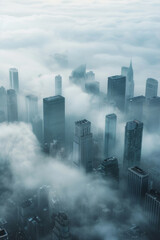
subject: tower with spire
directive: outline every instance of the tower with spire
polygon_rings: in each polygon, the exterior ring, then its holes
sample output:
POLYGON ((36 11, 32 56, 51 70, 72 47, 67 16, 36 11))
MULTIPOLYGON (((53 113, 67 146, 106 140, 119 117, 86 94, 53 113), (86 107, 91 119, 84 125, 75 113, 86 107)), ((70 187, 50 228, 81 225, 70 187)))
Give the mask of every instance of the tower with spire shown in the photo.
POLYGON ((126 99, 133 98, 134 94, 134 77, 132 63, 132 59, 130 62, 130 66, 128 67, 124 67, 124 65, 121 69, 121 75, 126 76, 126 99))

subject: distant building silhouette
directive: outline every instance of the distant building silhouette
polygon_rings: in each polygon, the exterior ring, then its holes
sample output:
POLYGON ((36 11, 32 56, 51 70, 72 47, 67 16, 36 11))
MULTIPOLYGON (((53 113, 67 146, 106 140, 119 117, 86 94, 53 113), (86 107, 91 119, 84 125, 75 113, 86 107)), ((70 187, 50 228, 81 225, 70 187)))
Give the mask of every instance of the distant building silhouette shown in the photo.
POLYGON ((105 128, 104 145, 104 154, 105 158, 110 157, 115 155, 116 139, 116 130, 117 118, 116 114, 108 114, 110 115, 106 115, 105 120, 105 128))
POLYGON ((87 93, 92 94, 98 95, 100 91, 99 86, 99 82, 95 81, 91 82, 89 82, 85 83, 85 89, 87 93))
POLYGON ((136 166, 138 166, 139 168, 141 157, 142 140, 143 128, 143 123, 137 120, 133 120, 135 121, 128 121, 125 127, 125 133, 124 152, 124 157, 123 161, 124 169, 126 170, 131 167, 136 166))
POLYGON ((95 75, 93 71, 88 71, 90 72, 86 72, 86 76, 85 79, 86 77, 86 82, 94 82, 95 80, 95 75))
POLYGON ((133 73, 132 62, 131 60, 130 65, 129 67, 122 67, 121 70, 121 75, 125 76, 126 78, 126 96, 127 100, 129 98, 133 98, 134 94, 134 80, 133 73))
POLYGON ((17 95, 15 90, 14 89, 11 89, 7 90, 7 102, 8 118, 8 122, 11 122, 18 121, 18 112, 17 99, 17 95))
POLYGON ((32 123, 33 119, 38 115, 38 97, 37 97, 33 95, 27 95, 26 98, 26 111, 27 117, 26 115, 27 119, 27 122, 32 123))
POLYGON ((151 132, 156 132, 160 131, 160 97, 152 97, 154 98, 150 98, 146 99, 146 109, 145 113, 146 121, 146 125, 147 129, 151 132))
POLYGON ((73 143, 73 160, 74 164, 78 167, 83 168, 88 172, 92 171, 93 153, 93 143, 91 129, 91 123, 85 119, 84 120, 78 121, 75 124, 75 133, 73 143))
POLYGON ((157 97, 158 87, 158 81, 152 78, 148 78, 146 81, 146 89, 145 94, 146 98, 148 98, 157 97))
POLYGON ((143 203, 143 201, 145 197, 145 195, 148 190, 148 177, 149 179, 148 173, 147 173, 138 167, 135 166, 128 169, 128 191, 131 198, 135 200, 136 203, 143 203))
POLYGON ((125 109, 126 87, 126 78, 125 76, 117 75, 115 76, 108 77, 108 99, 110 103, 115 105, 119 110, 124 111, 125 109))
POLYGON ((49 150, 50 143, 54 140, 58 140, 64 147, 65 137, 65 98, 59 95, 57 95, 57 96, 45 98, 43 100, 43 110, 44 130, 44 143, 47 144, 49 150))
POLYGON ((15 90, 17 93, 19 90, 19 81, 18 70, 15 68, 11 68, 9 69, 10 83, 10 88, 15 90))
POLYGON ((55 95, 62 95, 62 77, 59 75, 58 74, 55 78, 55 95))
POLYGON ((7 94, 5 89, 2 85, 2 87, 0 87, 0 105, 1 117, 3 114, 3 118, 5 122, 7 119, 7 94))
POLYGON ((71 82, 82 87, 83 89, 85 85, 86 73, 86 65, 84 64, 85 65, 81 65, 72 71, 71 76, 69 78, 71 82))

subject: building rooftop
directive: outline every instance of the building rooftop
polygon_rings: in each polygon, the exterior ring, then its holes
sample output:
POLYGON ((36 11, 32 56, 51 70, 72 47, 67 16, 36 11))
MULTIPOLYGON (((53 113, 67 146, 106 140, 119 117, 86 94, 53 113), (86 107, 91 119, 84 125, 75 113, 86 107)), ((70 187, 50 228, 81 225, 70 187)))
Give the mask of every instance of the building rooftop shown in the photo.
POLYGON ((63 97, 60 95, 55 95, 57 96, 46 97, 48 98, 43 98, 44 103, 45 102, 49 102, 47 103, 51 102, 50 103, 57 101, 62 100, 64 101, 64 97, 63 97))
POLYGON ((158 85, 158 80, 152 78, 148 78, 147 81, 147 83, 149 83, 153 84, 158 85))
POLYGON ((9 71, 14 72, 18 72, 18 69, 16 68, 10 68, 9 71))
POLYGON ((144 124, 140 121, 138 120, 135 120, 127 122, 127 125, 126 123, 127 130, 132 130, 136 128, 138 124, 139 125, 143 125, 144 124))
POLYGON ((136 101, 136 102, 143 101, 145 100, 145 96, 141 95, 139 96, 137 96, 129 99, 129 102, 136 101))
POLYGON ((80 126, 84 124, 90 124, 92 123, 85 119, 82 120, 78 121, 75 122, 75 124, 80 126))
POLYGON ((106 115, 106 118, 116 118, 117 117, 116 114, 113 113, 111 114, 106 115))
POLYGON ((126 77, 122 75, 115 75, 113 76, 108 77, 108 79, 113 79, 113 80, 117 79, 121 79, 126 77))
POLYGON ((29 98, 28 99, 37 101, 38 99, 38 97, 34 95, 30 94, 25 96, 27 97, 25 98, 29 98))
POLYGON ((153 189, 151 190, 149 190, 151 191, 147 194, 151 196, 156 200, 160 202, 160 192, 153 189))
POLYGON ((148 173, 147 173, 143 170, 140 168, 136 166, 134 167, 129 168, 129 170, 139 175, 144 176, 148 176, 148 173))

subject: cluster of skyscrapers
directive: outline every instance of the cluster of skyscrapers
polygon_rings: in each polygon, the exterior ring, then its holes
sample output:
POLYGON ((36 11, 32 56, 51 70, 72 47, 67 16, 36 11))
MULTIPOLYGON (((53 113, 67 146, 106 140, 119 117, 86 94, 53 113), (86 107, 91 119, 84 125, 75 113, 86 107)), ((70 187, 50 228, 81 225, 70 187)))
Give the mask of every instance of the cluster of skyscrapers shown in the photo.
MULTIPOLYGON (((77 119, 73 129, 68 130, 65 115, 65 98, 62 89, 62 77, 59 75, 55 77, 55 95, 43 99, 43 117, 39 115, 39 100, 37 96, 31 94, 25 95, 26 111, 25 121, 32 125, 33 132, 37 137, 41 145, 44 152, 55 158, 59 152, 61 159, 72 151, 72 166, 89 174, 93 174, 93 176, 102 178, 106 181, 110 180, 118 190, 120 180, 124 179, 128 186, 127 193, 136 204, 144 205, 144 211, 150 224, 153 225, 152 231, 156 234, 160 234, 160 195, 158 187, 160 188, 158 179, 155 175, 141 169, 141 159, 143 132, 144 127, 149 132, 160 130, 160 97, 157 96, 158 88, 158 81, 152 78, 147 78, 146 85, 145 96, 134 96, 134 78, 132 65, 132 61, 129 67, 122 67, 121 71, 121 75, 117 75, 108 77, 107 94, 100 92, 100 83, 95 80, 95 74, 91 71, 86 73, 86 65, 82 65, 74 70, 69 78, 70 82, 79 86, 83 91, 96 97, 100 105, 106 106, 112 106, 113 112, 106 115, 104 120, 105 126, 103 133, 103 138, 99 141, 97 135, 92 133, 91 122, 86 119, 77 119), (124 142, 123 157, 118 156, 117 131, 119 117, 119 113, 123 115, 123 118, 126 123, 124 131, 124 142), (73 131, 72 145, 72 149, 67 149, 68 131, 73 131), (97 140, 100 147, 96 148, 97 140), (97 159, 97 151, 100 153, 97 159), (152 189, 155 185, 157 189, 152 189)), ((44 200, 38 202, 37 208, 40 213, 40 218, 31 216, 32 214, 25 213, 24 209, 33 204, 33 209, 29 207, 30 211, 34 210, 33 199, 23 203, 20 209, 19 216, 21 224, 21 229, 25 226, 27 234, 34 240, 39 239, 39 234, 44 231, 47 231, 47 226, 41 226, 45 221, 49 224, 46 217, 49 217, 49 207, 46 198, 47 190, 45 188, 38 190, 42 197, 37 198, 44 200), (46 220, 41 222, 44 218, 46 220)), ((14 68, 9 69, 10 85, 10 89, 6 91, 4 87, 0 87, 0 122, 18 122, 18 99, 20 91, 19 84, 18 70, 14 68)), ((63 212, 58 212, 54 219, 55 223, 52 234, 52 239, 61 240, 65 239, 70 240, 69 223, 68 216, 63 212)), ((9 239, 5 229, 0 230, 0 239, 9 239), (4 238, 1 237, 1 232, 3 232, 4 238)))

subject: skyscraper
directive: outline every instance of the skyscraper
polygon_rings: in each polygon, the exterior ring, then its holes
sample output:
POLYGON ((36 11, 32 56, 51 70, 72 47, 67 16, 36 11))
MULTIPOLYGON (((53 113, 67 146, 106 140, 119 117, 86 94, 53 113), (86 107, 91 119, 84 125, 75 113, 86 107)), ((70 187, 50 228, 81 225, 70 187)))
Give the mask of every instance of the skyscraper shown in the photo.
POLYGON ((4 87, 0 87, 0 105, 1 117, 3 114, 4 117, 5 122, 7 119, 7 95, 6 91, 4 87))
POLYGON ((17 93, 19 90, 19 81, 18 70, 15 68, 11 68, 9 69, 10 83, 10 88, 15 90, 17 93))
POLYGON ((99 89, 99 82, 95 81, 91 82, 89 82, 85 83, 85 89, 87 93, 92 94, 98 95, 100 90, 99 89))
POLYGON ((148 174, 144 171, 138 167, 135 166, 128 169, 128 189, 130 197, 136 201, 136 203, 142 203, 145 197, 145 195, 148 190, 148 174))
POLYGON ((105 128, 104 145, 104 154, 105 158, 114 156, 115 154, 116 137, 116 129, 117 117, 114 113, 112 114, 106 115, 105 120, 105 128))
POLYGON ((160 231, 160 192, 158 192, 155 190, 150 190, 150 192, 148 193, 146 193, 145 200, 144 208, 145 210, 146 216, 149 222, 151 228, 155 230, 155 231, 159 233, 160 231))
POLYGON ((43 100, 43 110, 44 130, 44 144, 47 144, 49 150, 50 143, 54 141, 52 140, 58 140, 64 147, 65 137, 65 98, 59 95, 57 95, 57 96, 45 98, 43 100))
POLYGON ((31 123, 33 120, 38 114, 38 98, 36 96, 32 95, 27 95, 26 98, 26 111, 27 117, 26 115, 27 119, 27 122, 31 123))
POLYGON ((135 166, 139 166, 140 164, 141 155, 142 141, 143 127, 143 123, 137 120, 133 120, 135 121, 131 121, 127 122, 125 129, 125 133, 124 152, 124 157, 123 162, 124 168, 126 171, 128 167, 129 168, 135 166))
POLYGON ((125 109, 126 87, 126 78, 125 76, 117 75, 115 76, 108 77, 108 98, 109 102, 115 105, 119 110, 124 111, 125 109))
POLYGON ((134 94, 134 84, 133 73, 132 62, 131 60, 130 65, 129 67, 122 67, 121 70, 121 75, 125 76, 126 78, 126 99, 131 98, 133 98, 134 94))
POLYGON ((75 165, 86 170, 86 172, 90 172, 92 170, 93 154, 93 143, 91 129, 91 123, 85 119, 84 120, 78 121, 75 124, 75 132, 73 144, 73 161, 75 165))
POLYGON ((145 113, 146 121, 146 126, 149 131, 153 132, 153 131, 157 132, 160 131, 160 97, 152 97, 154 98, 150 98, 146 99, 146 109, 145 113))
POLYGON ((15 90, 14 89, 11 89, 7 90, 7 102, 8 118, 8 122, 11 122, 18 121, 18 112, 17 99, 17 95, 15 90))
POLYGON ((143 96, 138 96, 128 99, 127 103, 128 117, 129 120, 134 119, 134 118, 140 120, 138 121, 143 121, 144 119, 146 98, 143 96))
POLYGON ((106 159, 102 161, 102 162, 98 168, 97 171, 101 176, 109 178, 115 181, 116 182, 120 181, 119 180, 119 169, 118 162, 117 158, 113 157, 110 157, 106 159))
POLYGON ((55 95, 62 95, 62 77, 59 75, 58 74, 55 78, 55 95))
POLYGON ((146 98, 148 98, 157 97, 158 85, 158 81, 152 78, 148 78, 146 81, 146 89, 145 94, 146 98))

